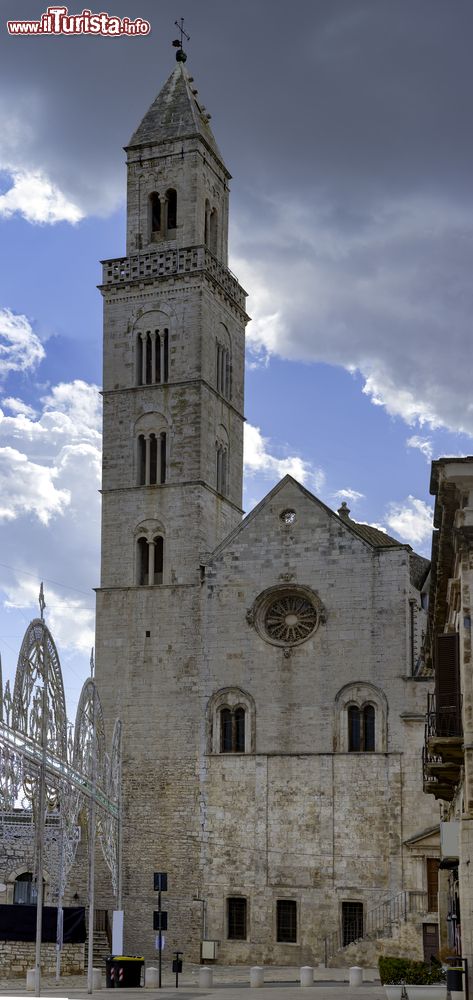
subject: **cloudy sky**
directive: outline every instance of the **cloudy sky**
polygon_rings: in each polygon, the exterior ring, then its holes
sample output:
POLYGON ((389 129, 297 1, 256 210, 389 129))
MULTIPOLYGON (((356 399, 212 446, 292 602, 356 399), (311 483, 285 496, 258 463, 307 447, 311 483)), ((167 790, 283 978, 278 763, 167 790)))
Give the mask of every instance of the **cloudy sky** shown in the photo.
MULTIPOLYGON (((0 565, 0 644, 6 676, 12 676, 23 632, 35 611, 40 579, 45 581, 47 616, 58 642, 71 706, 87 670, 94 629, 94 588, 99 579, 101 312, 99 259, 124 254, 125 173, 123 147, 174 65, 174 18, 184 15, 190 36, 188 64, 232 175, 231 266, 250 293, 246 398, 247 431, 245 505, 248 510, 288 470, 335 509, 346 498, 356 519, 375 523, 428 554, 430 529, 429 462, 436 455, 472 453, 471 352, 473 199, 472 66, 473 8, 470 0, 222 0, 114 0, 90 9, 150 20, 152 34, 136 38, 64 37, 8 37, 7 18, 39 18, 46 6, 34 0, 0 0, 0 565)), ((70 2, 69 14, 83 9, 70 2)))

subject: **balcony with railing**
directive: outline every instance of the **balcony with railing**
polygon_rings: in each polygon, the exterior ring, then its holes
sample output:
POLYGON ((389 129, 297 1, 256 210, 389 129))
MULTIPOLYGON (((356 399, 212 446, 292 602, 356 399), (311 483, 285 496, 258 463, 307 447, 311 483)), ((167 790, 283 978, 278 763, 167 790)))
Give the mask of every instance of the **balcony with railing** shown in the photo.
POLYGON ((461 697, 457 692, 453 692, 450 698, 443 693, 440 705, 435 694, 429 694, 425 730, 425 744, 423 750, 423 777, 424 791, 448 802, 453 798, 459 779, 464 753, 463 747, 462 708, 461 697))

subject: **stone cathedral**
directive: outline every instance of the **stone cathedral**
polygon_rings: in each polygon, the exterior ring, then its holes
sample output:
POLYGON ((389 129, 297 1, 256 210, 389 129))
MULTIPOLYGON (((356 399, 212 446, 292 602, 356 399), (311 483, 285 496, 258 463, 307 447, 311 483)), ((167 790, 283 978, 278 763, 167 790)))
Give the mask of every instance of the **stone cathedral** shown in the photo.
POLYGON ((244 518, 242 508, 245 292, 227 266, 229 174, 181 52, 178 63, 127 145, 127 256, 105 261, 101 290, 104 302, 104 438, 101 584, 97 594, 96 675, 106 719, 122 718, 124 730, 122 871, 126 953, 155 957, 153 872, 167 872, 165 957, 178 947, 190 961, 292 964, 370 959, 381 947, 419 957, 435 941, 437 918, 435 879, 439 853, 437 808, 422 793, 422 748, 428 682, 416 673, 425 619, 428 562, 382 531, 353 521, 345 504, 335 513, 288 475, 244 518))

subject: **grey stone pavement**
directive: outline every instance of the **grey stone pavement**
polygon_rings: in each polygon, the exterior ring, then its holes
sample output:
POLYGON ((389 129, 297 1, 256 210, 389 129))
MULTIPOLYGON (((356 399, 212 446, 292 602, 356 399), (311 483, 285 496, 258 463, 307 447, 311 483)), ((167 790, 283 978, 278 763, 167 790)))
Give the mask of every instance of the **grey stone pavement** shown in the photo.
MULTIPOLYGON (((214 967, 214 985, 212 989, 197 987, 199 966, 184 963, 184 972, 179 978, 179 990, 175 989, 175 979, 168 965, 163 967, 163 989, 120 989, 120 1000, 145 1000, 164 1000, 177 996, 181 1000, 193 1000, 199 998, 221 1000, 238 1000, 255 996, 255 1000, 276 1000, 301 998, 301 989, 304 995, 311 991, 317 993, 313 1000, 385 1000, 384 990, 377 979, 377 969, 364 969, 364 984, 357 988, 350 988, 348 982, 348 969, 326 969, 320 966, 314 970, 314 987, 300 988, 298 967, 265 967, 265 985, 260 988, 249 988, 249 966, 214 967)), ((67 998, 73 1000, 84 1000, 88 997, 86 976, 67 976, 57 985, 53 977, 42 978, 41 994, 42 998, 67 998)), ((26 991, 26 979, 14 979, 7 981, 0 979, 0 997, 34 997, 34 993, 26 991)), ((104 1000, 111 996, 110 992, 103 989, 93 992, 93 998, 104 1000)))

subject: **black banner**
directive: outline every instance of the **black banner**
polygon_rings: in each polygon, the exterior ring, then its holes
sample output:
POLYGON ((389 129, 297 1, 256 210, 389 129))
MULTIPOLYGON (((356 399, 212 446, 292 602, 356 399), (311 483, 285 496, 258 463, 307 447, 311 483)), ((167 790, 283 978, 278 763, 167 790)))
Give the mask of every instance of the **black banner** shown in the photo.
MULTIPOLYGON (((0 941, 16 941, 31 942, 36 940, 36 905, 0 905, 0 941)), ((86 939, 85 907, 65 907, 63 913, 63 943, 84 943, 86 939)), ((57 908, 45 906, 42 912, 42 943, 55 943, 57 935, 57 908)))

